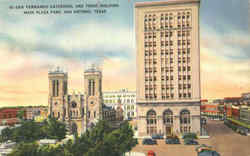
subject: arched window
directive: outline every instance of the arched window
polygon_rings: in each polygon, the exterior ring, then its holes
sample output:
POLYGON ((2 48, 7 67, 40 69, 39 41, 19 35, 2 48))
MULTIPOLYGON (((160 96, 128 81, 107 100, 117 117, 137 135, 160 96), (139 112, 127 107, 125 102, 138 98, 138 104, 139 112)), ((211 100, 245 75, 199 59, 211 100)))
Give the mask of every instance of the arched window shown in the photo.
POLYGON ((148 135, 152 135, 157 133, 157 125, 156 112, 153 110, 151 110, 147 112, 147 118, 146 116, 147 124, 147 133, 148 135))
POLYGON ((169 110, 164 111, 163 116, 163 120, 164 124, 173 124, 173 115, 172 111, 168 109, 169 110))
POLYGON ((188 110, 184 110, 180 112, 180 129, 181 133, 184 133, 191 132, 190 117, 190 112, 188 110))

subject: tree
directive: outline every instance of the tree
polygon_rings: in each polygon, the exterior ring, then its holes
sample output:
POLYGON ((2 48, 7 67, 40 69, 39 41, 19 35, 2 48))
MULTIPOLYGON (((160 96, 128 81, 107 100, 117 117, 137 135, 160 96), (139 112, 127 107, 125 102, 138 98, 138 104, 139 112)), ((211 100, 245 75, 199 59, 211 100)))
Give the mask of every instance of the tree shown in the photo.
POLYGON ((11 140, 12 132, 12 130, 8 127, 7 127, 3 129, 0 136, 0 142, 4 142, 8 140, 11 140))
POLYGON ((25 115, 25 111, 21 109, 21 111, 20 109, 17 113, 17 117, 22 121, 23 120, 25 115))
POLYGON ((50 139, 56 139, 61 140, 65 138, 67 130, 66 129, 66 125, 62 122, 59 121, 54 118, 49 117, 47 121, 46 119, 43 123, 42 130, 45 135, 46 133, 46 137, 50 139))
POLYGON ((0 141, 4 141, 11 140, 18 143, 23 142, 27 143, 29 142, 33 142, 43 138, 54 139, 60 140, 65 138, 66 132, 66 128, 65 124, 53 118, 49 118, 48 120, 43 122, 44 123, 37 123, 31 120, 25 121, 22 122, 20 127, 11 128, 11 129, 8 128, 4 129, 2 135, 0 135, 0 141))
POLYGON ((7 155, 10 156, 37 156, 38 154, 37 150, 39 146, 38 144, 34 143, 21 143, 17 145, 10 154, 7 155))
POLYGON ((19 127, 13 128, 12 133, 12 135, 11 140, 17 142, 17 143, 22 142, 32 142, 40 139, 44 137, 45 135, 41 130, 41 125, 33 121, 26 121, 21 123, 23 124, 19 127))
MULTIPOLYGON (((134 134, 132 128, 128 122, 123 123, 118 129, 114 129, 108 121, 101 120, 89 131, 87 130, 82 136, 74 138, 74 141, 70 140, 65 144, 53 146, 47 145, 39 146, 34 143, 21 143, 16 146, 10 156, 108 156, 106 155, 113 156, 119 156, 131 150, 137 143, 137 139, 134 139, 133 136, 134 134)), ((52 137, 55 137, 54 132, 59 129, 63 129, 61 123, 53 119, 49 119, 48 121, 43 123, 42 129, 47 131, 52 137)))
POLYGON ((103 156, 107 155, 112 156, 117 156, 129 151, 137 144, 137 140, 133 138, 133 132, 132 128, 129 124, 128 122, 123 123, 120 128, 116 129, 113 129, 108 121, 104 121, 102 120, 97 123, 97 124, 89 133, 88 135, 87 131, 80 139, 80 143, 82 143, 82 148, 83 146, 88 149, 84 151, 81 151, 87 156, 103 156))

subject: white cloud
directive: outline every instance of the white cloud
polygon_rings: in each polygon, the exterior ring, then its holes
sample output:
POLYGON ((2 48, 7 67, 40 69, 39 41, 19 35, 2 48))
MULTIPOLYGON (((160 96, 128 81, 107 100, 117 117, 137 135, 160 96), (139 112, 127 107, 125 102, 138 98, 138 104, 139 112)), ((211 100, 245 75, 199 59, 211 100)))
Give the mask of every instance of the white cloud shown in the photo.
POLYGON ((74 26, 68 31, 62 34, 57 36, 58 44, 61 48, 62 47, 68 51, 71 51, 75 49, 79 51, 79 50, 83 52, 86 51, 92 51, 96 50, 108 52, 106 51, 115 51, 119 52, 124 51, 131 51, 131 50, 133 46, 133 32, 127 28, 121 27, 114 27, 114 24, 110 23, 105 23, 90 22, 83 24, 74 26))

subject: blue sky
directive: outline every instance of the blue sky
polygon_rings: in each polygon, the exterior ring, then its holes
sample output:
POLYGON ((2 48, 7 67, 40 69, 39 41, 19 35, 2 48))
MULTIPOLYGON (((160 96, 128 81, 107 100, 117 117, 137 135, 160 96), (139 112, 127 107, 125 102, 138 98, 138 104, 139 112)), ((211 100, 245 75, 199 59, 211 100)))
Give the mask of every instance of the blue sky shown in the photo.
MULTIPOLYGON (((42 4, 59 4, 63 2, 64 4, 83 3, 87 0, 0 0, 0 60, 3 64, 0 68, 0 105, 30 105, 47 104, 48 85, 47 70, 59 65, 65 68, 69 73, 70 90, 75 90, 83 91, 82 76, 84 68, 89 64, 94 62, 99 64, 103 67, 104 81, 104 90, 114 90, 122 88, 128 88, 135 91, 135 41, 133 17, 133 5, 136 0, 100 0, 100 2, 119 3, 120 7, 108 9, 108 13, 104 14, 40 15, 24 15, 21 10, 10 10, 9 5, 42 4)), ((249 72, 250 64, 250 54, 249 52, 250 46, 248 18, 248 0, 202 0, 200 8, 201 66, 202 98, 213 98, 231 96, 240 96, 241 92, 250 92, 249 72)), ((90 3, 96 2, 92 0, 86 1, 90 3)))

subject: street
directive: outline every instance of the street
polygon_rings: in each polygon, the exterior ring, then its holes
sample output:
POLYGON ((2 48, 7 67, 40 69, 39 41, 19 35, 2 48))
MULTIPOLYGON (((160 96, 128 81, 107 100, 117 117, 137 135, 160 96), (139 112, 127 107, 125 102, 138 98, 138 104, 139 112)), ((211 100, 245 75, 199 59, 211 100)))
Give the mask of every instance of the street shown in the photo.
MULTIPOLYGON (((240 134, 236 133, 227 127, 223 124, 223 121, 208 121, 207 126, 210 137, 209 139, 198 139, 199 144, 204 144, 212 146, 214 150, 215 150, 223 156, 250 156, 250 136, 241 136, 240 134)), ((133 147, 132 151, 147 153, 147 151, 152 150, 156 152, 156 156, 184 156, 182 155, 189 156, 196 156, 197 154, 195 150, 197 146, 191 145, 184 145, 182 139, 180 139, 181 143, 180 145, 173 145, 165 144, 165 140, 157 140, 158 145, 143 145, 141 144, 142 140, 139 140, 139 144, 134 148, 133 147)))

